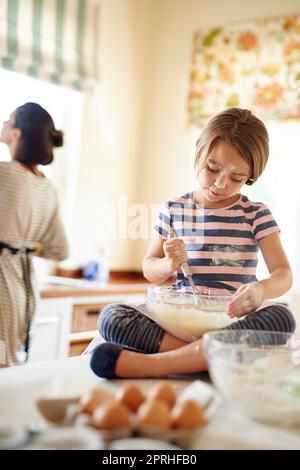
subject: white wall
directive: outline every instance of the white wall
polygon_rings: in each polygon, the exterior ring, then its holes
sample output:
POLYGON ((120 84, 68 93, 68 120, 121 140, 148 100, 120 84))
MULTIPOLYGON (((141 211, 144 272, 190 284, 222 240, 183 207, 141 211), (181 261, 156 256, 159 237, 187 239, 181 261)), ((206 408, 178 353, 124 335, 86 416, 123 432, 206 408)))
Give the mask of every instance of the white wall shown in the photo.
MULTIPOLYGON (((90 98, 86 107, 77 216, 74 232, 74 252, 80 261, 101 244, 101 235, 105 229, 99 215, 99 204, 104 201, 117 205, 119 196, 127 196, 129 202, 140 202, 148 205, 163 202, 171 197, 192 189, 190 185, 192 141, 192 131, 187 122, 186 103, 193 33, 201 27, 219 25, 259 18, 300 12, 300 0, 254 0, 242 2, 238 0, 102 0, 100 49, 99 54, 101 69, 102 93, 105 99, 105 108, 98 96, 90 98)), ((139 269, 144 252, 149 242, 145 240, 116 240, 109 243, 108 256, 111 267, 115 269, 139 269)))
POLYGON ((104 227, 101 215, 101 204, 107 203, 118 209, 119 197, 127 198, 129 205, 136 200, 138 180, 137 171, 138 147, 140 128, 141 98, 145 81, 143 77, 147 55, 147 29, 151 23, 150 6, 149 0, 101 0, 100 45, 99 57, 101 80, 101 86, 93 96, 87 97, 84 122, 80 177, 78 185, 77 208, 72 241, 72 263, 85 261, 96 255, 99 247, 104 245, 110 267, 117 269, 131 269, 135 242, 125 239, 110 242, 106 239, 107 227, 104 227))

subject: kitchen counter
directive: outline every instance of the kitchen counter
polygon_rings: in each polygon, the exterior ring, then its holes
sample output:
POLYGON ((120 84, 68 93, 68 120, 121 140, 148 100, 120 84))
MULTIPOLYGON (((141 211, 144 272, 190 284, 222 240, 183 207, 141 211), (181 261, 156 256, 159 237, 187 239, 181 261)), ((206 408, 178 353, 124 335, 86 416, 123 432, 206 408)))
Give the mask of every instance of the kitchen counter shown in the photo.
MULTIPOLYGON (((68 397, 76 396, 88 390, 105 379, 100 379, 92 373, 89 367, 89 356, 80 356, 76 357, 7 368, 0 371, 0 416, 8 416, 17 420, 21 425, 41 427, 41 418, 34 405, 35 400, 43 396, 68 397)), ((203 428, 199 433, 195 433, 186 448, 194 450, 237 449, 291 449, 300 450, 300 429, 286 429, 269 426, 251 420, 241 415, 228 405, 219 397, 216 409, 208 425, 203 428)), ((177 389, 189 384, 191 380, 171 380, 177 389)), ((138 380, 143 388, 152 386, 157 380, 138 380)), ((128 380, 115 380, 110 383, 115 384, 128 382, 128 380)))
POLYGON ((145 300, 150 284, 143 279, 135 279, 125 278, 118 282, 101 283, 96 281, 91 281, 53 276, 39 276, 38 283, 41 298, 39 302, 35 319, 35 333, 31 350, 30 362, 34 362, 46 360, 59 359, 69 356, 76 356, 81 354, 97 334, 97 322, 100 313, 105 306, 114 303, 142 304, 145 300))
POLYGON ((134 294, 141 294, 146 293, 148 288, 150 287, 150 283, 128 283, 124 284, 104 284, 100 287, 86 287, 70 286, 54 284, 40 284, 40 292, 41 298, 76 297, 88 297, 111 295, 134 294))

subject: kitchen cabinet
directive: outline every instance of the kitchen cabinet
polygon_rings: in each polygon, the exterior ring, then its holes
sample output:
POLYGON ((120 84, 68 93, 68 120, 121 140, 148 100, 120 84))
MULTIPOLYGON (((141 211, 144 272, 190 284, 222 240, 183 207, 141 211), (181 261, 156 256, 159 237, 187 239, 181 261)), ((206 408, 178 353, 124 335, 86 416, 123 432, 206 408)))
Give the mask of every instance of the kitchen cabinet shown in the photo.
POLYGON ((32 332, 32 339, 29 357, 29 362, 36 362, 57 359, 67 357, 69 352, 68 341, 71 324, 72 302, 72 298, 54 298, 50 299, 41 299, 37 307, 37 311, 32 332))
POLYGON ((71 331, 70 338, 70 350, 69 355, 74 356, 82 354, 89 344, 98 334, 98 330, 97 325, 99 316, 104 307, 112 303, 131 303, 138 304, 145 301, 146 293, 138 294, 133 294, 129 293, 119 294, 80 298, 73 298, 72 309, 71 331))
POLYGON ((92 304, 87 303, 83 304, 73 304, 72 315, 71 333, 76 333, 84 331, 89 331, 96 330, 98 321, 99 315, 103 308, 110 303, 95 303, 91 298, 92 304))
POLYGON ((102 288, 94 289, 88 289, 51 285, 41 286, 41 299, 37 311, 34 327, 32 344, 29 358, 29 362, 37 362, 64 358, 68 356, 80 355, 98 333, 97 326, 98 318, 101 311, 105 306, 111 303, 141 303, 145 300, 148 284, 131 284, 107 285, 102 288))

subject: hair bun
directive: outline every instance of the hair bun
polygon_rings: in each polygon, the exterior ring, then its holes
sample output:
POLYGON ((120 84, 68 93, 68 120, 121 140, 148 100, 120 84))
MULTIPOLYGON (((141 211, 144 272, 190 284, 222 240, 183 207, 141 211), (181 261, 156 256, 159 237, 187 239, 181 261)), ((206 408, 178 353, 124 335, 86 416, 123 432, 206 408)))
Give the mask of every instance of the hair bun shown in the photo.
POLYGON ((50 136, 54 147, 61 147, 63 144, 63 133, 62 131, 53 129, 53 130, 50 131, 50 136))

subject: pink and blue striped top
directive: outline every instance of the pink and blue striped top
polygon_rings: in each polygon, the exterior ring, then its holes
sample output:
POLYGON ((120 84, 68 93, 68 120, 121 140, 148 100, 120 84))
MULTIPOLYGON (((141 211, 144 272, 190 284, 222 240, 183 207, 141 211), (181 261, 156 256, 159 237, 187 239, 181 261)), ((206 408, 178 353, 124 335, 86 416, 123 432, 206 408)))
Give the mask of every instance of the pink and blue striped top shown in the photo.
MULTIPOLYGON (((270 211, 266 205, 260 202, 251 202, 246 196, 241 195, 238 201, 228 207, 220 208, 204 208, 202 204, 198 204, 193 201, 193 193, 189 192, 182 197, 169 201, 162 207, 154 228, 162 236, 166 238, 175 236, 184 240, 189 259, 189 263, 195 284, 199 286, 199 290, 204 293, 222 290, 234 292, 243 284, 256 281, 256 271, 258 260, 259 241, 269 235, 280 230, 270 211)), ((179 270, 175 282, 176 287, 188 286, 188 282, 179 270)))

